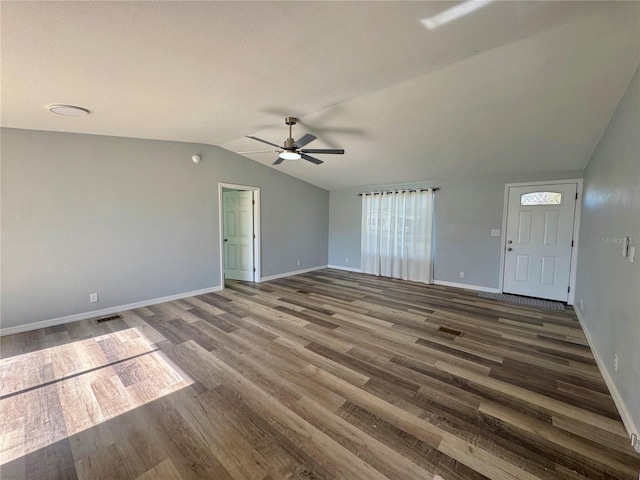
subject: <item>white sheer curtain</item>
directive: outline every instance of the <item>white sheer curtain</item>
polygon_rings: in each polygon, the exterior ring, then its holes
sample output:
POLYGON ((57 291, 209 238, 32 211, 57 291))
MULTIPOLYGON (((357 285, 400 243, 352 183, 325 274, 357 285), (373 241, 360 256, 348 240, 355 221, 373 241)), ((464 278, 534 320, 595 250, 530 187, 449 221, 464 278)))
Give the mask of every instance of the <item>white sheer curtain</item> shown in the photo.
POLYGON ((366 273, 432 284, 433 278, 432 274, 433 190, 429 189, 424 191, 387 192, 379 194, 362 194, 362 271, 366 273))

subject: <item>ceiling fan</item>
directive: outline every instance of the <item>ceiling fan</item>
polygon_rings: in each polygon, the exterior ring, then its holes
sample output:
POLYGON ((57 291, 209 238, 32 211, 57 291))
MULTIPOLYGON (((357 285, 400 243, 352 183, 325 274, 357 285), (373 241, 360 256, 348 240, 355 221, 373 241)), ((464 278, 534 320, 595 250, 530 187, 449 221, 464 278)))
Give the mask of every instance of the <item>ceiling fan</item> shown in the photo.
POLYGON ((344 149, 306 149, 302 148, 318 138, 314 135, 307 133, 297 140, 292 139, 292 126, 296 124, 298 119, 294 117, 285 117, 285 124, 289 126, 289 137, 284 141, 284 146, 280 146, 265 140, 252 136, 246 137, 273 146, 278 150, 242 152, 238 152, 239 154, 262 153, 280 153, 273 165, 277 165, 281 163, 285 160, 297 160, 301 158, 315 164, 322 164, 323 161, 307 154, 344 154, 344 149))

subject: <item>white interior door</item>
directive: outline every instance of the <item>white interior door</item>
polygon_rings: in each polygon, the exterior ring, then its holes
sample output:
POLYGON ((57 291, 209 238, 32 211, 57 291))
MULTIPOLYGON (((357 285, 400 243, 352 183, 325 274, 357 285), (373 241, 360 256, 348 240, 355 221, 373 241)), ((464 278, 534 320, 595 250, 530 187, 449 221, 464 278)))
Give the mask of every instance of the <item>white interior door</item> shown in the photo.
POLYGON ((573 231, 576 202, 577 185, 573 183, 516 187, 509 187, 508 197, 503 292, 566 302, 568 298, 573 242, 573 231))
POLYGON ((225 278, 239 280, 254 281, 254 258, 253 205, 253 191, 223 191, 222 195, 223 203, 223 214, 224 268, 225 278))

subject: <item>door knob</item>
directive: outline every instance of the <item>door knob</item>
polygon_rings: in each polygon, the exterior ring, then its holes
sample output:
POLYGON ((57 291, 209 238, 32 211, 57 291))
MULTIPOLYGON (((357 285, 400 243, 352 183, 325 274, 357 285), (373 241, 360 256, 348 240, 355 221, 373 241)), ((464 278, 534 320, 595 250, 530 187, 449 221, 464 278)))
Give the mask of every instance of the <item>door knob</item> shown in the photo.
POLYGON ((508 244, 512 244, 512 241, 510 240, 507 241, 508 244))
POLYGON ((506 251, 510 251, 514 250, 510 247, 506 249, 508 250, 506 251))
POLYGON ((225 242, 227 242, 229 240, 225 238, 224 241, 225 242))

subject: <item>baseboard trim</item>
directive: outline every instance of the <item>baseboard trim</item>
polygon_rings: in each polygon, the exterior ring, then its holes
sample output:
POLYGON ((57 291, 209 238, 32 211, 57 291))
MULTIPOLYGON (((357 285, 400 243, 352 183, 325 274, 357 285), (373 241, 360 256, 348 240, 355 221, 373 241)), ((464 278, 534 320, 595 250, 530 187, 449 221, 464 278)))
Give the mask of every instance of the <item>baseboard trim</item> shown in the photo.
POLYGON ((328 268, 328 264, 299 270, 294 271, 286 272, 279 274, 263 277, 260 280, 260 282, 263 282, 277 279, 292 276, 310 272, 312 271, 324 269, 328 268))
POLYGON ((596 348, 592 337, 582 313, 578 307, 574 305, 574 310, 581 326, 601 374, 609 391, 630 439, 633 434, 640 436, 640 431, 634 421, 616 385, 605 366, 604 362, 596 348))
POLYGON ((484 292, 495 293, 501 293, 500 289, 475 285, 444 281, 438 280, 434 280, 433 284, 437 285, 446 286, 464 289, 484 292))
POLYGON ((216 286, 209 288, 172 295, 118 306, 71 315, 5 328, 0 329, 0 336, 11 335, 37 329, 44 328, 73 322, 117 313, 143 307, 208 293, 216 292, 221 290, 221 286, 216 286))
POLYGON ((358 273, 362 273, 362 269, 360 268, 347 267, 343 266, 333 265, 328 265, 328 267, 327 268, 340 270, 350 272, 358 273))

